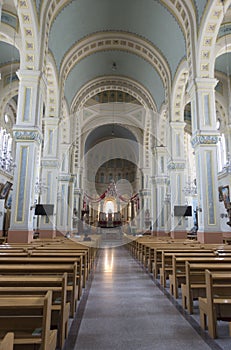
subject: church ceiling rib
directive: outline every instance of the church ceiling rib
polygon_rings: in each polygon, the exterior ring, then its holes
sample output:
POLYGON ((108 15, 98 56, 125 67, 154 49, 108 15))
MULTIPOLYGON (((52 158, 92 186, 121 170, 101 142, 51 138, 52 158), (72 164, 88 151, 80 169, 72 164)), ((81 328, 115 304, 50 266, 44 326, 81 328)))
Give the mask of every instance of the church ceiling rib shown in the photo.
POLYGON ((221 0, 217 1, 211 2, 210 6, 207 9, 207 11, 204 16, 201 25, 201 29, 199 34, 198 55, 197 59, 199 64, 198 65, 198 69, 197 73, 198 77, 206 78, 210 78, 214 77, 214 61, 216 60, 214 46, 215 46, 218 34, 223 19, 224 11, 225 13, 231 4, 231 0, 225 0, 224 8, 221 0))
POLYGON ((128 93, 139 101, 144 107, 149 108, 155 111, 157 110, 155 103, 151 95, 144 86, 135 81, 131 79, 120 77, 110 76, 105 77, 100 77, 93 80, 84 85, 82 88, 76 95, 71 106, 71 110, 74 112, 79 110, 83 108, 84 104, 92 97, 98 93, 107 90, 120 90, 128 93))
POLYGON ((170 69, 158 49, 153 46, 153 45, 134 34, 119 32, 100 32, 92 35, 75 44, 64 57, 61 65, 60 74, 60 79, 65 81, 72 68, 81 60, 87 56, 95 53, 99 51, 114 50, 124 50, 135 54, 143 58, 155 68, 162 80, 165 89, 168 91, 171 84, 171 74, 170 69))

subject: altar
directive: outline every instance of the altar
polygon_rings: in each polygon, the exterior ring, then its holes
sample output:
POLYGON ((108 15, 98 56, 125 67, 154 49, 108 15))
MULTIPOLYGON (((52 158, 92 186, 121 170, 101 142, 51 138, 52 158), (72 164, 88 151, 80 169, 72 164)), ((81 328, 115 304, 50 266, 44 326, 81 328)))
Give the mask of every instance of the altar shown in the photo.
POLYGON ((99 215, 98 226, 102 228, 111 228, 118 227, 122 225, 121 215, 120 212, 115 212, 113 213, 109 211, 108 213, 104 212, 100 212, 99 215))

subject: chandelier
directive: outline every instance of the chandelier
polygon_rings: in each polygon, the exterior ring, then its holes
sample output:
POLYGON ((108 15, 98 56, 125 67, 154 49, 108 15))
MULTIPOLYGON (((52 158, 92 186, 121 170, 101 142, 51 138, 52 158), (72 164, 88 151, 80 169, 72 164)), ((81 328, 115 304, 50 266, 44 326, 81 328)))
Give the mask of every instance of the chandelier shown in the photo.
POLYGON ((4 172, 11 174, 13 174, 13 171, 16 166, 13 160, 12 155, 11 149, 12 141, 10 134, 7 134, 6 130, 4 130, 0 129, 0 169, 4 172))
POLYGON ((48 188, 41 180, 37 180, 34 186, 35 193, 40 195, 48 188))
POLYGON ((183 191, 183 193, 187 196, 193 196, 197 195, 197 193, 196 180, 192 181, 190 181, 186 182, 186 186, 184 187, 182 191, 183 191))

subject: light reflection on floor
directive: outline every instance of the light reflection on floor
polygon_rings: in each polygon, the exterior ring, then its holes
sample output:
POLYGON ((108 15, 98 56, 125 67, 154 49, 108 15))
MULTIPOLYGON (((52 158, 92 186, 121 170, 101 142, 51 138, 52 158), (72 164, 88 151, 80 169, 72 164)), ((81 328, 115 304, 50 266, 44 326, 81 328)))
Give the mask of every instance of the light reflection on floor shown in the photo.
POLYGON ((104 272, 111 273, 113 272, 114 264, 114 250, 112 249, 105 249, 104 262, 104 272))

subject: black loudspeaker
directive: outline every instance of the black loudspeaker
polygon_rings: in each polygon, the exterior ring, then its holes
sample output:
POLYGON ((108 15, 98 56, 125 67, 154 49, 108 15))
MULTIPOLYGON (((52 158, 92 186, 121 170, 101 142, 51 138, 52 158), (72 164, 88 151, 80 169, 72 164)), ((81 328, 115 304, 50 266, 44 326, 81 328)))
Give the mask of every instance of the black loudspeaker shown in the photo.
POLYGON ((52 204, 37 204, 35 207, 35 215, 48 216, 53 215, 54 209, 54 205, 52 204))
POLYGON ((174 206, 174 216, 192 216, 192 206, 174 206))

